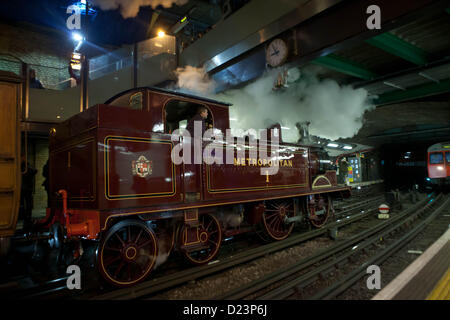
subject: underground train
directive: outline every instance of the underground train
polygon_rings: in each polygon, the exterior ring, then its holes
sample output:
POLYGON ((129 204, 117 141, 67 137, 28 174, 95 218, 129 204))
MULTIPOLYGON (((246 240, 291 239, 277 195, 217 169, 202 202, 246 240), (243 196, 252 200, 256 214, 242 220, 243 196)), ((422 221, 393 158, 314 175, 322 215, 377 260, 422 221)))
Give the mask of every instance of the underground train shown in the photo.
POLYGON ((327 154, 317 147, 283 142, 279 125, 274 131, 280 138, 276 157, 262 157, 251 148, 264 146, 271 151, 273 136, 256 139, 233 137, 225 141, 205 138, 199 142, 203 153, 214 144, 215 158, 223 161, 192 164, 188 161, 175 162, 172 156, 176 150, 184 159, 184 153, 193 150, 193 140, 172 134, 178 129, 183 128, 200 106, 208 109, 207 126, 225 134, 229 128, 229 104, 157 88, 144 87, 131 89, 115 96, 103 104, 95 105, 52 128, 49 137, 49 170, 50 206, 45 219, 39 222, 40 226, 68 242, 77 244, 86 239, 97 241, 96 259, 99 272, 106 281, 117 287, 131 286, 147 278, 155 266, 158 256, 176 250, 190 262, 199 265, 207 263, 217 255, 223 239, 240 233, 256 231, 269 240, 283 240, 289 236, 297 222, 307 222, 320 229, 333 216, 332 197, 350 197, 350 187, 337 184, 336 172, 324 158, 327 154), (225 161, 226 154, 231 156, 231 161, 225 161), (269 174, 269 169, 276 169, 274 174, 269 174))
POLYGON ((441 183, 448 182, 450 175, 450 141, 433 144, 427 150, 427 159, 428 177, 437 183, 441 183))

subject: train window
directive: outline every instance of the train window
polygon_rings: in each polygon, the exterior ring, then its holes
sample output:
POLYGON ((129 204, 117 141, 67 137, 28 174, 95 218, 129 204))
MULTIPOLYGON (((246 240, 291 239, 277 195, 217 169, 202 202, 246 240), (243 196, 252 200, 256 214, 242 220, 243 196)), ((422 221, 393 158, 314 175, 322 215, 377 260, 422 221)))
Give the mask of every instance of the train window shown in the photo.
POLYGON ((450 151, 448 151, 446 152, 445 153, 447 165, 450 165, 450 151))
MULTIPOLYGON (((187 101, 171 100, 166 104, 165 109, 165 133, 172 133, 175 129, 186 128, 188 121, 196 114, 198 107, 203 106, 203 105, 187 101)), ((208 117, 205 122, 206 122, 207 126, 212 126, 212 116, 210 110, 208 113, 208 117)))
POLYGON ((430 164, 442 164, 443 162, 443 153, 439 152, 440 153, 431 153, 430 156, 430 164))

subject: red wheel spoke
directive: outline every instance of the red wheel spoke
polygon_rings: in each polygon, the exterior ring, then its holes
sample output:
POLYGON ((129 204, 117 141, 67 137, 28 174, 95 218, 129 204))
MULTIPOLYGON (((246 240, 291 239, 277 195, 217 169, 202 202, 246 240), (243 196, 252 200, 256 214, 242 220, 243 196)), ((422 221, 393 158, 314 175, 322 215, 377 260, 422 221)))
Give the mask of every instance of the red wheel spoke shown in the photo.
POLYGON ((152 239, 149 239, 149 240, 138 246, 137 245, 137 249, 140 249, 150 243, 153 242, 152 239))
POLYGON ((121 249, 116 248, 108 247, 105 246, 104 250, 108 250, 112 251, 121 252, 121 249))
POLYGON ((274 228, 272 229, 276 230, 280 230, 278 228, 280 225, 280 221, 281 223, 280 219, 277 219, 274 224, 274 228))
POLYGON ((135 245, 136 243, 136 246, 139 240, 141 235, 142 235, 143 231, 143 229, 141 229, 139 233, 134 242, 135 245))
POLYGON ((269 219, 275 216, 278 216, 278 212, 275 213, 266 215, 266 219, 269 219))
POLYGON ((270 221, 272 222, 269 222, 269 224, 273 229, 276 223, 279 219, 275 219, 275 218, 270 221))
POLYGON ((120 255, 116 256, 116 257, 106 261, 104 263, 105 266, 108 266, 121 259, 121 255, 120 255))
POLYGON ((117 268, 114 274, 114 278, 117 278, 118 274, 119 274, 121 269, 122 269, 125 264, 124 260, 123 262, 122 260, 121 262, 117 268))
POLYGON ((124 245, 125 247, 125 244, 121 237, 120 237, 118 233, 115 233, 116 236, 120 241, 123 247, 124 245))

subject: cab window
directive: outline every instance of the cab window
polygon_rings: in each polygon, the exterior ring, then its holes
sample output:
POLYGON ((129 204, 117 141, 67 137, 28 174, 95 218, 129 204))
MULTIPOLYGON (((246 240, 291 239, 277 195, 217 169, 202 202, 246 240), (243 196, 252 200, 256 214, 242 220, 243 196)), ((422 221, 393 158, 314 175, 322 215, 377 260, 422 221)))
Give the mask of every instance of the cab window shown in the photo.
MULTIPOLYGON (((165 121, 164 132, 170 134, 174 131, 178 129, 185 129, 190 119, 196 115, 198 107, 205 106, 203 105, 191 102, 176 100, 171 100, 166 104, 165 109, 165 121)), ((208 108, 208 118, 205 120, 207 129, 208 128, 213 126, 211 113, 208 108)))
POLYGON ((447 165, 450 165, 450 151, 448 151, 446 152, 445 153, 447 165))
POLYGON ((443 153, 439 152, 440 153, 431 153, 430 156, 430 164, 442 164, 443 162, 443 153))

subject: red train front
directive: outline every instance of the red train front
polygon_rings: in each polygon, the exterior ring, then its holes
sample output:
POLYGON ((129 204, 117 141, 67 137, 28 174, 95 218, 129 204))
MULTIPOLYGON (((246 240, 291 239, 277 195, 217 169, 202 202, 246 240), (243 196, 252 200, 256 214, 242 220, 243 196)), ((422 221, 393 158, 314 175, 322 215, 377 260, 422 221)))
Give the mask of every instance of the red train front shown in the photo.
POLYGON ((450 142, 444 142, 438 143, 433 145, 428 148, 427 153, 428 153, 427 157, 428 177, 431 178, 442 178, 444 179, 450 177, 450 142))
MULTIPOLYGON (((50 143, 50 185, 52 206, 47 211, 47 221, 63 231, 66 237, 75 241, 81 238, 99 240, 97 259, 99 271, 107 281, 117 286, 130 286, 146 278, 154 267, 159 254, 168 254, 173 249, 179 250, 191 262, 197 264, 207 263, 216 256, 223 238, 261 227, 267 238, 281 240, 289 236, 296 222, 308 220, 315 227, 322 227, 330 217, 332 209, 331 196, 349 196, 350 188, 337 184, 335 171, 325 167, 318 150, 305 146, 280 142, 278 159, 272 163, 253 155, 250 141, 234 138, 223 145, 223 164, 203 164, 174 163, 171 157, 173 150, 181 141, 173 141, 172 131, 185 126, 200 105, 209 110, 207 124, 224 133, 229 127, 228 105, 215 101, 153 88, 138 88, 123 93, 111 99, 105 104, 94 106, 62 123, 52 131, 50 143), (261 169, 268 168, 277 165, 276 175, 261 174, 261 169), (232 163, 225 162, 226 150, 231 151, 232 163)), ((259 139, 257 147, 270 146, 270 141, 259 139)), ((203 151, 214 143, 203 141, 203 151)))

